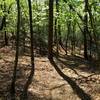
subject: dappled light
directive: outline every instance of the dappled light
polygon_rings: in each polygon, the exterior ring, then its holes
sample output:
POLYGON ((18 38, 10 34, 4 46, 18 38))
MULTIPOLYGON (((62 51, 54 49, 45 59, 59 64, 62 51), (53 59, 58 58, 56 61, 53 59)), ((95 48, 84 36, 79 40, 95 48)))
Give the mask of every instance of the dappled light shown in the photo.
POLYGON ((0 0, 0 100, 100 100, 100 13, 100 0, 0 0))

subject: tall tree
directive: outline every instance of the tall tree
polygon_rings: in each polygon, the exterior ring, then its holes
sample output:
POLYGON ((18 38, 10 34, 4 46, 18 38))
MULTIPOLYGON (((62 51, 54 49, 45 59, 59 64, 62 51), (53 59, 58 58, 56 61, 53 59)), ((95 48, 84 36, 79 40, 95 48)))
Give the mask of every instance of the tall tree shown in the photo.
POLYGON ((84 37, 84 55, 85 59, 88 59, 87 48, 87 40, 88 28, 88 14, 87 13, 88 7, 87 3, 88 5, 88 0, 84 0, 84 4, 85 2, 84 7, 85 12, 84 19, 84 35, 83 33, 84 37))
POLYGON ((72 30, 71 28, 72 24, 70 18, 71 20, 71 8, 69 6, 69 13, 70 11, 69 15, 70 13, 69 20, 67 22, 67 30, 66 43, 66 54, 67 56, 68 48, 68 43, 69 35, 71 34, 71 30, 72 30))
POLYGON ((58 6, 59 0, 56 0, 56 11, 55 24, 55 30, 54 37, 54 41, 56 44, 56 48, 57 48, 56 51, 57 57, 59 52, 58 51, 59 48, 58 47, 59 46, 58 33, 59 32, 58 29, 59 31, 58 26, 58 19, 59 9, 58 8, 59 4, 58 6))
POLYGON ((15 60, 14 69, 12 81, 11 86, 11 92, 12 100, 15 100, 15 89, 16 75, 16 71, 18 63, 18 59, 19 51, 19 39, 20 25, 20 2, 19 1, 21 0, 16 0, 17 4, 18 15, 17 26, 16 40, 16 49, 15 60))
POLYGON ((31 0, 28 0, 29 12, 30 28, 30 32, 31 40, 31 45, 30 49, 31 53, 31 72, 26 83, 24 87, 24 91, 23 92, 22 97, 24 100, 27 99, 27 94, 28 88, 32 81, 32 79, 34 75, 34 69, 35 71, 34 66, 34 51, 33 38, 33 31, 32 18, 32 11, 31 0))
MULTIPOLYGON (((4 32, 5 37, 4 35, 5 39, 5 46, 9 45, 8 44, 8 41, 6 29, 6 17, 8 16, 4 15, 4 26, 5 34, 4 32)), ((4 13, 6 13, 6 5, 5 0, 4 1, 4 13)))
POLYGON ((48 41, 48 58, 51 59, 53 58, 53 48, 52 50, 53 46, 53 0, 49 0, 49 28, 48 41))

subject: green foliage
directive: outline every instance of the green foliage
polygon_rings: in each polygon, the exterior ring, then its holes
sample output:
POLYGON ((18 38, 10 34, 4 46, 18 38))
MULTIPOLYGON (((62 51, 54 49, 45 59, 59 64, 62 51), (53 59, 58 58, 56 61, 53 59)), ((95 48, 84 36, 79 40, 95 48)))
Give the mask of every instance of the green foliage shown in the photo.
MULTIPOLYGON (((61 37, 64 42, 65 42, 67 34, 68 34, 68 26, 69 22, 71 27, 70 28, 69 41, 71 41, 74 33, 75 37, 75 40, 80 42, 83 43, 83 35, 82 31, 84 30, 84 24, 82 20, 81 18, 80 20, 79 14, 83 19, 85 14, 84 9, 84 0, 59 0, 59 12, 56 11, 56 3, 54 3, 54 23, 56 18, 57 18, 57 25, 59 24, 61 28, 61 37), (70 5, 74 8, 72 10, 69 5, 70 5), (75 24, 75 30, 74 32, 73 27, 75 24), (64 2, 65 1, 67 2, 64 2)), ((33 0, 32 3, 33 21, 33 27, 35 39, 35 41, 41 42, 47 45, 48 37, 48 1, 46 0, 33 0)), ((17 16, 16 1, 14 0, 0 0, 0 21, 2 20, 3 16, 7 15, 6 16, 6 29, 5 27, 2 31, 6 30, 8 34, 13 33, 17 34, 16 33, 16 28, 17 16), (5 12, 4 9, 4 3, 6 6, 5 12)), ((100 37, 100 4, 99 0, 89 0, 89 9, 90 9, 93 16, 93 23, 95 28, 96 34, 98 40, 96 41, 99 41, 100 37)), ((22 0, 20 1, 21 9, 21 30, 20 35, 23 35, 25 32, 28 37, 29 35, 29 20, 28 5, 27 0, 22 0)), ((93 38, 93 27, 92 29, 91 24, 90 17, 88 20, 88 27, 91 34, 93 38)), ((0 25, 1 27, 1 22, 0 25)), ((89 17, 89 13, 88 16, 89 17)), ((58 30, 58 27, 57 28, 58 30)))

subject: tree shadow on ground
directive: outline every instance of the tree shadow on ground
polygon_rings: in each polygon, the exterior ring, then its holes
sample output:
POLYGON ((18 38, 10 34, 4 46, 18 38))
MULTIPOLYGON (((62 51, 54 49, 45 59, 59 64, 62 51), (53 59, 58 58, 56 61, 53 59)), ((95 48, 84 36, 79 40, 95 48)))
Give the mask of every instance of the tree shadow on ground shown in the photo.
MULTIPOLYGON (((13 60, 11 60, 9 61, 8 55, 5 59, 8 59, 6 60, 0 60, 1 64, 0 65, 0 98, 1 100, 6 100, 10 100, 9 96, 9 92, 11 83, 11 81, 13 73, 13 60), (5 98, 3 99, 2 99, 1 98, 5 98)), ((22 93, 23 89, 24 86, 27 80, 29 74, 26 73, 29 73, 31 68, 28 63, 27 65, 25 64, 19 64, 18 66, 17 73, 17 77, 16 88, 16 92, 18 96, 22 93)), ((57 66, 55 62, 53 61, 51 61, 51 63, 55 68, 61 77, 63 77, 63 79, 67 81, 78 96, 83 100, 91 100, 90 96, 85 93, 71 78, 67 76, 63 73, 61 71, 57 66)), ((35 100, 35 97, 37 98, 36 100, 47 100, 50 98, 44 97, 39 97, 41 96, 36 94, 29 92, 31 91, 28 91, 29 97, 33 98, 28 100, 33 100, 34 97, 34 100, 35 100)), ((40 85, 44 87, 43 84, 37 84, 39 83, 35 80, 33 80, 34 83, 35 81, 37 85, 40 85)), ((44 63, 44 60, 43 61, 44 63)))
MULTIPOLYGON (((1 97, 5 98, 0 100, 10 100, 8 95, 9 93, 9 88, 11 83, 11 79, 13 70, 13 64, 12 62, 14 61, 10 62, 5 60, 4 63, 5 64, 0 67, 5 70, 0 70, 0 74, 1 74, 0 76, 2 76, 2 78, 0 78, 0 87, 1 85, 0 90, 0 97, 1 97)), ((27 75, 26 72, 29 72, 31 67, 27 64, 27 66, 24 64, 20 64, 22 65, 18 65, 17 74, 16 91, 17 89, 16 93, 18 94, 15 94, 19 96, 20 93, 22 93, 23 88, 26 81, 28 77, 28 73, 27 75)), ((59 68, 57 68, 57 66, 55 62, 51 62, 52 65, 55 66, 55 67, 60 75, 62 78, 63 76, 63 79, 67 81, 78 96, 83 100, 91 100, 89 95, 88 95, 74 82, 71 78, 67 76, 63 73, 61 72, 59 68)), ((40 97, 40 95, 32 93, 29 91, 28 90, 28 95, 29 99, 27 100, 52 100, 47 97, 45 95, 44 97, 40 97)), ((37 80, 33 80, 34 83, 35 81, 37 85, 40 85, 44 87, 43 84, 38 84, 37 80)))
POLYGON ((74 81, 69 77, 62 72, 52 58, 51 60, 50 58, 50 62, 54 67, 57 72, 64 80, 68 82, 68 83, 71 87, 73 90, 78 96, 81 100, 91 100, 91 96, 83 91, 75 82, 76 81, 74 81))
MULTIPOLYGON (((45 97, 41 97, 37 94, 32 94, 32 93, 28 91, 28 96, 26 100, 51 100, 51 98, 45 97)), ((2 95, 1 97, 0 95, 0 100, 12 100, 10 96, 6 96, 2 95)), ((16 99, 14 100, 21 100, 20 97, 21 96, 16 96, 16 99)))
MULTIPOLYGON (((10 89, 11 81, 13 73, 13 63, 5 60, 2 66, 0 66, 1 67, 0 70, 0 100, 11 100, 10 93, 10 89), (6 65, 7 63, 7 67, 6 65)), ((23 64, 22 65, 18 65, 17 71, 17 75, 16 79, 17 77, 16 86, 16 100, 20 100, 20 95, 22 94, 24 86, 28 78, 28 74, 27 76, 26 71, 28 72, 30 71, 30 67, 29 65, 27 66, 23 64)), ((29 92, 31 91, 27 91, 28 93, 28 99, 26 100, 50 100, 49 98, 44 96, 45 97, 39 96, 41 95, 34 93, 29 92)), ((34 84, 37 84, 38 86, 45 87, 44 84, 40 83, 35 79, 33 80, 34 84)))
POLYGON ((86 60, 83 58, 78 56, 72 55, 73 56, 69 55, 59 55, 58 59, 57 57, 56 57, 59 62, 65 65, 64 68, 67 67, 71 69, 78 69, 84 72, 93 73, 100 73, 100 66, 96 66, 95 62, 94 61, 90 61, 86 60))

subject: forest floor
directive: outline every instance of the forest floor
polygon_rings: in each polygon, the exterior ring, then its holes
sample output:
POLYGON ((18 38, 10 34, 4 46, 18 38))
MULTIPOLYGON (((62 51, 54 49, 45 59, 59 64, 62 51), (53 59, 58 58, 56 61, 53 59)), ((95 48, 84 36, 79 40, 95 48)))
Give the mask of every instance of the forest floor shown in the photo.
MULTIPOLYGON (((80 100, 78 96, 76 94, 72 89, 68 83, 61 78, 54 68, 50 63, 47 57, 35 57, 35 73, 32 84, 30 86, 28 90, 29 100, 80 100)), ((56 62, 59 67, 63 73, 64 73, 77 83, 86 93, 90 94, 93 99, 94 100, 100 100, 100 69, 94 68, 95 67, 93 63, 85 60, 81 57, 75 56, 70 56, 61 55, 57 61, 56 62)), ((9 47, 5 47, 0 49, 0 100, 10 100, 9 96, 9 92, 11 81, 11 79, 13 72, 14 61, 15 51, 13 50, 9 47)), ((19 61, 17 71, 16 91, 16 94, 17 100, 21 100, 19 98, 19 96, 23 89, 23 87, 26 82, 31 68, 30 63, 30 57, 28 56, 19 56, 19 61)), ((55 59, 56 61, 56 58, 55 59)))

